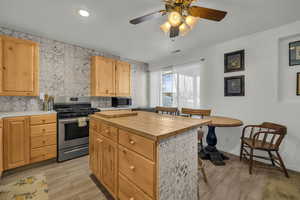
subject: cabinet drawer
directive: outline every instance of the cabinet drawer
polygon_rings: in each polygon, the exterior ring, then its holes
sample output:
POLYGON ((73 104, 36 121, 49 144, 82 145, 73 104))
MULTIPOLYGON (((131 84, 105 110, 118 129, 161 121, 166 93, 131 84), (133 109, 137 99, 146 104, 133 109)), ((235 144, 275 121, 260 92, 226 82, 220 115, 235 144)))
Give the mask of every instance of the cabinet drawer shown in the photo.
POLYGON ((56 123, 56 114, 51 114, 47 115, 39 115, 31 116, 30 119, 30 124, 33 125, 37 125, 51 123, 56 123))
POLYGON ((31 136, 33 137, 37 136, 41 136, 45 134, 56 134, 56 128, 57 130, 56 123, 51 123, 53 124, 36 125, 38 126, 31 126, 31 136))
POLYGON ((119 187, 118 196, 120 200, 132 200, 130 199, 139 200, 151 200, 151 198, 150 198, 142 191, 129 181, 125 177, 120 174, 119 175, 119 187))
POLYGON ((123 130, 119 129, 119 143, 124 146, 136 152, 141 154, 147 158, 152 160, 153 161, 154 161, 155 149, 155 142, 146 138, 133 134, 123 130))
POLYGON ((155 173, 155 164, 149 160, 121 146, 119 146, 119 171, 123 174, 132 182, 153 198, 155 194, 154 193, 155 189, 154 185, 155 185, 154 179, 155 173))
POLYGON ((112 140, 113 141, 117 142, 118 134, 118 129, 114 127, 112 127, 106 124, 102 123, 100 126, 100 131, 101 135, 102 135, 112 140))
POLYGON ((37 162, 53 158, 57 157, 56 156, 56 154, 57 150, 56 145, 50 145, 52 146, 48 146, 32 149, 31 150, 31 163, 33 162, 37 162))
POLYGON ((31 147, 32 149, 40 147, 52 145, 56 145, 56 135, 52 134, 53 135, 48 135, 33 137, 31 137, 31 147))

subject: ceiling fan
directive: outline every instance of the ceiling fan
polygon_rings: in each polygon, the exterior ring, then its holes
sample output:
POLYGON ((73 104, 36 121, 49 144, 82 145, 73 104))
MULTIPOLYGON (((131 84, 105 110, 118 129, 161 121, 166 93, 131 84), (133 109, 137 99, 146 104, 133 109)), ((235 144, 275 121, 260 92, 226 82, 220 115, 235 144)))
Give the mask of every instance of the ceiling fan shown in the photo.
POLYGON ((193 6, 192 3, 199 0, 164 0, 165 5, 165 9, 142 16, 131 20, 130 19, 130 23, 135 25, 151 19, 153 19, 162 16, 168 15, 168 19, 165 23, 160 26, 161 30, 166 33, 170 32, 170 38, 174 38, 180 35, 185 35, 195 26, 197 22, 200 18, 210 20, 216 21, 220 21, 224 19, 227 13, 228 12, 213 9, 196 6, 193 6))

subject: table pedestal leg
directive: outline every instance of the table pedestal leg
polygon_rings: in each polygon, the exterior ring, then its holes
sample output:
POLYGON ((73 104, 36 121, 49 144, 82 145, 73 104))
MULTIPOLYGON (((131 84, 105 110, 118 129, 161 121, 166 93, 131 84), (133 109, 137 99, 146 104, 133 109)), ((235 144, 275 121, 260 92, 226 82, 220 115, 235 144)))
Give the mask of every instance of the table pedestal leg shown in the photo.
POLYGON ((215 127, 213 126, 209 126, 208 135, 207 133, 206 141, 208 145, 204 148, 202 152, 200 152, 200 157, 203 159, 207 159, 211 160, 212 163, 216 165, 225 165, 225 163, 226 162, 222 161, 229 158, 225 156, 217 150, 216 146, 217 142, 217 138, 215 132, 215 127))

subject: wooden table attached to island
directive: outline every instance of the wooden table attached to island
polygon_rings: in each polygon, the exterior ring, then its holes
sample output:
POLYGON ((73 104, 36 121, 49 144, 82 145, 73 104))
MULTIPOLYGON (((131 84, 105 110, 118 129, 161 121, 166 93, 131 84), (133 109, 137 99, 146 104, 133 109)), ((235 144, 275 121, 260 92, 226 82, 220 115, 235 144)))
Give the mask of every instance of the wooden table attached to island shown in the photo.
POLYGON ((112 118, 107 118, 96 114, 90 116, 90 168, 93 174, 97 179, 110 193, 115 199, 124 200, 197 200, 198 180, 197 128, 207 124, 211 121, 207 119, 192 119, 183 117, 163 115, 147 112, 138 111, 137 115, 131 116, 112 118))

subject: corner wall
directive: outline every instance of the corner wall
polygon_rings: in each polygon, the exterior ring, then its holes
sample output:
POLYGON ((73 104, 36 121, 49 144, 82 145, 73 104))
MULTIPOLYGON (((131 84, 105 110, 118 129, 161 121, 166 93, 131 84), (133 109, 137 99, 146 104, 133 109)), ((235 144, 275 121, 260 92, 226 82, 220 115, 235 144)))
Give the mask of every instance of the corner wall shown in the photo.
MULTIPOLYGON (((212 108, 214 115, 220 115, 232 117, 243 120, 244 124, 258 124, 265 121, 268 121, 282 124, 288 126, 288 133, 281 147, 280 152, 287 166, 287 168, 300 171, 300 130, 299 126, 300 114, 300 97, 296 97, 296 72, 300 72, 300 66, 289 67, 286 52, 288 52, 288 42, 298 38, 299 40, 300 26, 300 21, 284 26, 233 40, 213 46, 205 50, 203 55, 206 60, 204 64, 205 68, 203 76, 205 79, 205 96, 201 96, 201 100, 204 106, 212 108), (224 54, 235 50, 245 49, 245 71, 229 73, 224 73, 224 54), (236 75, 245 75, 245 97, 224 97, 224 77, 236 75)), ((218 139, 218 148, 225 151, 238 155, 240 148, 240 139, 242 127, 238 128, 216 128, 218 139)))

